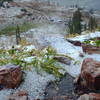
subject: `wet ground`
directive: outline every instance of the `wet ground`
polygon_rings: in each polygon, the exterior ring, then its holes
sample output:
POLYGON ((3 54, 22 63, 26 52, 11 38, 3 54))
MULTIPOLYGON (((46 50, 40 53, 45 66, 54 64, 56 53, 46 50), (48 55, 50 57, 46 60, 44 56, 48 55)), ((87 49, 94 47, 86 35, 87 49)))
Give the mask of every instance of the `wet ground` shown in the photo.
POLYGON ((74 82, 74 78, 70 76, 70 75, 66 73, 63 78, 59 81, 51 82, 47 85, 45 92, 45 99, 57 97, 58 98, 54 100, 67 100, 65 99, 72 100, 77 100, 77 97, 74 92, 74 84, 73 80, 74 82))

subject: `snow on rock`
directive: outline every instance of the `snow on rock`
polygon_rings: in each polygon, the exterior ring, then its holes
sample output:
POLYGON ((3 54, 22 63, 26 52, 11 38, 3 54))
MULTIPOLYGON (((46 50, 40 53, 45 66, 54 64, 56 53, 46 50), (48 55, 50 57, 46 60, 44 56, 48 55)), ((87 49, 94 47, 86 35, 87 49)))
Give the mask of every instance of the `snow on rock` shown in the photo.
POLYGON ((44 38, 50 43, 50 45, 55 49, 56 49, 59 54, 62 54, 71 56, 73 58, 78 60, 79 59, 79 55, 82 51, 82 48, 78 47, 76 47, 70 43, 66 41, 62 35, 54 34, 56 35, 49 35, 44 38))
POLYGON ((100 37, 100 32, 99 31, 95 31, 97 32, 86 34, 82 35, 74 37, 75 38, 67 38, 74 41, 81 41, 82 42, 87 39, 98 37, 100 37))
POLYGON ((80 57, 79 58, 80 53, 84 53, 83 52, 81 47, 77 47, 70 43, 65 39, 64 40, 64 36, 62 34, 50 33, 46 34, 44 30, 44 34, 42 28, 40 31, 40 29, 36 31, 37 30, 32 29, 28 32, 32 34, 33 32, 34 36, 34 38, 37 42, 38 41, 39 44, 43 46, 45 44, 48 46, 49 45, 54 48, 57 52, 57 53, 67 55, 75 59, 76 62, 79 61, 79 63, 75 65, 73 63, 71 66, 67 66, 65 67, 66 71, 74 77, 77 77, 75 76, 79 75, 81 67, 81 63, 83 59, 80 57), (73 70, 75 71, 72 71, 73 70))
POLYGON ((28 45, 30 46, 25 46, 24 49, 25 52, 29 52, 33 50, 34 49, 36 49, 34 45, 28 45))
POLYGON ((29 63, 31 63, 33 59, 35 56, 31 56, 33 57, 28 57, 23 59, 23 61, 25 61, 29 63))
POLYGON ((0 15, 3 15, 5 17, 9 17, 10 18, 14 16, 19 15, 21 14, 21 10, 20 9, 22 8, 16 7, 11 7, 8 9, 9 8, 5 9, 7 8, 1 8, 0 11, 0 15))
POLYGON ((87 55, 87 53, 85 58, 93 58, 95 60, 100 61, 100 54, 95 54, 87 55))
POLYGON ((21 45, 15 45, 16 50, 17 49, 21 48, 21 45))
MULTIPOLYGON (((75 41, 79 41, 83 42, 85 40, 92 38, 100 37, 100 32, 98 31, 96 31, 96 32, 83 35, 77 36, 73 38, 68 38, 71 40, 75 41)), ((95 60, 100 61, 100 54, 90 54, 92 55, 85 54, 84 60, 86 58, 93 58, 95 60)), ((93 40, 92 42, 91 40, 91 44, 94 44, 93 40)))
POLYGON ((68 73, 74 77, 78 76, 80 73, 81 67, 81 63, 83 59, 80 57, 79 58, 79 54, 82 52, 82 48, 80 47, 76 47, 70 43, 66 41, 62 35, 56 34, 47 34, 49 35, 45 35, 44 38, 45 40, 49 42, 49 44, 58 52, 56 53, 67 55, 75 59, 76 63, 78 61, 80 62, 75 65, 74 66, 74 61, 72 65, 68 66, 67 65, 65 66, 64 67, 68 73))

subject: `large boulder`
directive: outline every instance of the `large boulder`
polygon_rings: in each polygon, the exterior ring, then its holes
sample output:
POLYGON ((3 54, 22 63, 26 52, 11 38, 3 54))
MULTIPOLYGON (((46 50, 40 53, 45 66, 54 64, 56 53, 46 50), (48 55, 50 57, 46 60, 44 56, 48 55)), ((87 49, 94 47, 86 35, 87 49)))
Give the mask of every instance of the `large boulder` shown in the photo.
POLYGON ((100 62, 94 60, 90 58, 88 58, 84 60, 82 66, 81 72, 75 83, 77 87, 79 87, 81 90, 83 88, 94 91, 100 90, 100 62))
POLYGON ((97 54, 100 54, 100 47, 93 46, 89 44, 88 45, 86 44, 82 44, 83 53, 84 52, 90 54, 95 54, 93 53, 97 54))
POLYGON ((22 72, 20 67, 18 66, 13 65, 9 64, 8 65, 0 66, 0 89, 7 88, 14 88, 18 87, 22 80, 22 72))
POLYGON ((90 94, 85 94, 81 96, 80 96, 78 100, 100 100, 100 94, 94 93, 88 93, 90 94))

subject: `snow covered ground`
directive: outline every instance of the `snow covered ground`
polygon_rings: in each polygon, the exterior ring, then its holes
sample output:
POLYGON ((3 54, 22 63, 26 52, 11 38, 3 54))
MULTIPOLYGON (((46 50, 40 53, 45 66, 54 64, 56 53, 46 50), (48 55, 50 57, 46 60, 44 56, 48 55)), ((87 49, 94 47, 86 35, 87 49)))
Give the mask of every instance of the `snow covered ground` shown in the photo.
MULTIPOLYGON (((65 25, 60 23, 61 24, 57 23, 57 22, 61 21, 59 17, 57 17, 54 15, 55 16, 50 19, 54 20, 55 24, 53 23, 54 24, 49 23, 45 23, 36 28, 32 29, 31 29, 25 33, 21 34, 21 37, 25 39, 27 43, 28 41, 30 45, 29 46, 25 46, 25 52, 29 51, 33 49, 42 49, 49 45, 53 47, 57 52, 57 53, 70 56, 71 57, 75 60, 73 61, 72 61, 71 65, 69 65, 61 64, 65 70, 67 72, 74 77, 76 77, 80 74, 82 61, 86 58, 89 57, 94 59, 100 61, 100 55, 98 54, 91 54, 93 55, 84 54, 81 47, 77 47, 67 41, 64 37, 66 30, 65 25), (84 56, 83 58, 79 56, 81 52, 84 56)), ((26 90, 28 91, 30 100, 32 100, 35 98, 43 98, 44 89, 48 83, 48 82, 56 80, 54 76, 49 74, 45 72, 42 72, 42 74, 38 74, 34 68, 33 70, 29 71, 25 71, 25 81, 19 86, 20 87, 16 89, 12 89, 4 90, 0 91, 0 100, 7 100, 7 96, 8 96, 13 93, 18 91, 19 90, 26 90)), ((16 39, 14 35, 12 36, 6 36, 2 35, 0 38, 0 48, 12 48, 10 47, 16 44, 16 39)), ((8 9, 0 9, 0 15, 4 15, 6 19, 6 16, 9 17, 8 23, 9 21, 12 22, 14 21, 10 18, 17 15, 19 15, 23 12, 21 12, 21 8, 17 7, 16 6, 13 10, 12 7, 8 9)), ((69 38, 72 40, 83 41, 86 39, 97 37, 100 37, 100 32, 97 32, 93 33, 87 34, 79 36, 78 36, 74 38, 69 38)), ((23 59, 25 61, 31 62, 33 58, 34 57, 28 57, 23 59)), ((31 0, 14 0, 17 1, 21 1, 19 2, 28 1, 33 1, 31 0)), ((17 46, 15 47, 17 48, 21 47, 19 46, 21 45, 17 46)), ((14 19, 16 22, 18 21, 14 19)), ((62 9, 65 10, 60 8, 58 10, 62 9)))
MULTIPOLYGON (((33 30, 31 30, 31 34, 32 32, 33 31, 34 35, 34 39, 36 35, 36 37, 37 42, 38 40, 41 45, 41 43, 43 44, 47 43, 47 44, 52 46, 59 54, 62 54, 67 55, 75 59, 75 62, 74 62, 69 66, 65 65, 65 67, 66 71, 74 77, 78 76, 80 72, 81 68, 82 61, 86 58, 92 58, 96 60, 100 61, 100 55, 98 54, 93 54, 89 55, 84 53, 83 54, 82 47, 79 47, 75 46, 67 41, 66 40, 62 34, 51 34, 53 33, 49 34, 51 33, 47 34, 42 34, 44 33, 39 30, 37 30, 37 33, 39 34, 35 34, 35 31, 33 30), (81 52, 84 56, 83 58, 79 56, 80 54, 81 52), (76 64, 73 63, 77 62, 76 64)), ((78 36, 74 38, 71 38, 71 40, 85 41, 83 40, 96 37, 100 37, 100 32, 95 32, 93 33, 87 34, 78 36)))
MULTIPOLYGON (((100 61, 100 56, 99 54, 87 55, 89 54, 84 54, 81 47, 74 46, 74 45, 70 43, 65 39, 63 34, 64 30, 60 30, 59 27, 55 26, 47 26, 45 25, 40 28, 32 29, 25 33, 24 34, 23 36, 31 35, 31 37, 26 37, 25 36, 26 40, 33 42, 33 44, 29 46, 25 47, 27 52, 27 50, 29 51, 36 48, 39 49, 39 47, 45 47, 49 45, 53 47, 59 54, 67 55, 75 59, 76 60, 72 61, 71 65, 68 65, 62 64, 64 68, 66 71, 67 72, 74 77, 78 76, 80 74, 82 61, 86 58, 88 57, 93 58, 96 60, 100 61), (83 52, 84 56, 83 58, 79 56, 81 52, 82 54, 83 52), (35 43, 36 42, 38 43, 35 43)), ((54 80, 55 80, 55 77, 44 72, 42 73, 44 74, 40 75, 34 70, 32 71, 26 71, 25 82, 23 82, 19 88, 15 90, 6 90, 0 91, 0 100, 6 100, 5 97, 6 95, 7 97, 10 93, 15 92, 22 89, 27 90, 29 93, 30 98, 33 99, 36 97, 43 97, 43 94, 45 87, 49 81, 54 80), (5 96, 4 94, 5 92, 5 96)), ((91 38, 99 36, 100 38, 100 32, 96 32, 94 33, 87 34, 79 36, 78 36, 74 38, 69 38, 72 40, 85 41, 83 40, 91 38)), ((10 41, 6 39, 9 37, 6 38, 4 37, 0 38, 4 41, 10 41)), ((32 58, 30 57, 28 58, 23 59, 26 60, 30 61, 32 58)))

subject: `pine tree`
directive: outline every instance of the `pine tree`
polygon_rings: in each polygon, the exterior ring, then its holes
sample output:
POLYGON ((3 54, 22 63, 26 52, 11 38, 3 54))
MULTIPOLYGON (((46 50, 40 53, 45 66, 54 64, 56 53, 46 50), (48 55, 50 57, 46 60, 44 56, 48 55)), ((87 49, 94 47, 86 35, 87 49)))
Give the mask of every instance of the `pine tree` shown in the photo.
POLYGON ((72 19, 74 27, 73 25, 74 30, 73 28, 74 32, 75 33, 81 34, 81 28, 82 30, 81 21, 82 21, 81 18, 81 13, 79 7, 77 10, 73 15, 73 19, 72 19))
POLYGON ((82 21, 81 17, 82 17, 79 7, 77 10, 73 15, 73 17, 71 21, 70 19, 68 26, 70 31, 68 32, 73 33, 71 32, 81 34, 82 28, 81 21, 82 21))
POLYGON ((21 41, 20 33, 20 29, 18 25, 17 24, 16 33, 16 44, 19 45, 21 41))
POLYGON ((73 24, 70 18, 70 21, 68 23, 68 32, 71 34, 73 34, 73 24))
POLYGON ((88 27, 90 31, 92 31, 96 29, 97 27, 97 23, 95 18, 91 16, 89 20, 88 27))
POLYGON ((87 24, 84 24, 84 31, 88 30, 87 29, 87 24))

